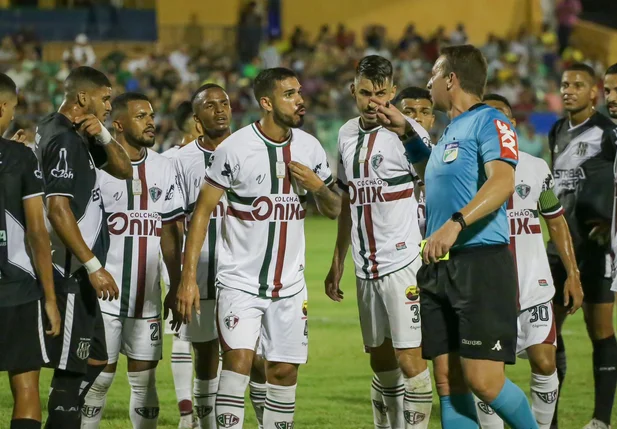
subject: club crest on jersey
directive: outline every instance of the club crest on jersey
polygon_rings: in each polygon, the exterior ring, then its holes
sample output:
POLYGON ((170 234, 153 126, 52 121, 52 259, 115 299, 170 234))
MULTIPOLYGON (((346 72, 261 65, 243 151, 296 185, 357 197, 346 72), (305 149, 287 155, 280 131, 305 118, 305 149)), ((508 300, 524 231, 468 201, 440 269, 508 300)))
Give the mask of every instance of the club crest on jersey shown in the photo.
POLYGON ((520 184, 515 187, 516 193, 523 199, 524 199, 529 195, 531 188, 529 185, 522 183, 524 184, 520 184))
POLYGON ((209 415, 210 415, 213 410, 213 406, 204 406, 199 405, 195 406, 196 413, 199 419, 202 419, 209 415))
POLYGON ((231 413, 225 413, 217 416, 217 421, 220 427, 229 428, 236 425, 240 422, 240 419, 235 415, 231 413))
POLYGON ((230 315, 226 317, 225 316, 224 323, 227 328, 227 329, 232 330, 236 327, 239 321, 239 317, 236 315, 230 315))
POLYGON ((452 142, 454 143, 449 143, 445 145, 445 147, 443 155, 443 162, 446 163, 450 163, 456 160, 458 156, 459 144, 458 142, 452 142))
POLYGON ((478 405, 478 407, 484 414, 491 415, 495 414, 494 410, 487 404, 485 402, 479 401, 477 405, 478 405))
POLYGON ((576 151, 577 156, 581 157, 585 157, 587 153, 588 145, 588 143, 584 142, 579 142, 577 149, 577 153, 576 151))
POLYGON ((388 408, 384 403, 379 401, 373 400, 373 405, 375 408, 381 415, 386 416, 387 414, 388 408))
POLYGON ((419 296, 419 292, 417 286, 413 285, 406 288, 405 293, 406 298, 410 301, 414 301, 418 300, 419 296))
POLYGON ((6 230, 0 230, 0 247, 6 247, 7 245, 7 235, 6 230))
POLYGON ((89 356, 90 352, 90 341, 88 340, 83 340, 79 342, 78 347, 76 353, 78 358, 82 360, 86 360, 89 356))
POLYGON ((371 165, 374 170, 377 170, 382 163, 384 159, 384 157, 380 154, 375 154, 371 159, 371 165))
POLYGON ((405 410, 404 413, 404 417, 407 423, 412 424, 410 425, 415 425, 423 421, 426 417, 427 416, 423 413, 412 411, 405 410))
POLYGON ((161 197, 162 193, 163 193, 161 189, 157 187, 151 187, 149 190, 150 196, 153 202, 156 202, 161 197))

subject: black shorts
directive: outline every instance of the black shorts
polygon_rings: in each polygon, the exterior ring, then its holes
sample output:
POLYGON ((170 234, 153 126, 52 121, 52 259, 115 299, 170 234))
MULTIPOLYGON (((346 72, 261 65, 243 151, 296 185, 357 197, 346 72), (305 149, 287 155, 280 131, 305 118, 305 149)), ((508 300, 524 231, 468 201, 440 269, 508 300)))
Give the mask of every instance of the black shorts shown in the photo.
POLYGON ((517 327, 517 288, 516 270, 512 256, 506 244, 498 246, 482 246, 452 251, 449 260, 422 266, 417 276, 420 293, 423 345, 423 355, 426 360, 448 353, 457 352, 464 358, 493 360, 513 364, 516 357, 517 327))
MULTIPOLYGON (((614 294, 611 290, 610 265, 607 267, 606 257, 603 252, 579 261, 579 267, 581 283, 584 295, 584 302, 592 304, 614 303, 614 294)), ((567 278, 567 272, 560 258, 553 255, 549 255, 549 262, 554 284, 556 290, 553 303, 563 306, 564 301, 563 290, 564 285, 567 278)))
POLYGON ((43 310, 41 301, 37 300, 22 305, 0 308, 0 371, 7 371, 13 373, 20 373, 38 370, 49 361, 45 343, 45 332, 43 322, 43 310))
POLYGON ((62 329, 60 335, 55 338, 48 338, 47 345, 51 362, 45 366, 79 373, 86 373, 88 358, 103 361, 107 361, 107 354, 104 325, 96 292, 91 285, 84 270, 81 270, 72 277, 56 283, 56 291, 58 306, 62 320, 62 329))

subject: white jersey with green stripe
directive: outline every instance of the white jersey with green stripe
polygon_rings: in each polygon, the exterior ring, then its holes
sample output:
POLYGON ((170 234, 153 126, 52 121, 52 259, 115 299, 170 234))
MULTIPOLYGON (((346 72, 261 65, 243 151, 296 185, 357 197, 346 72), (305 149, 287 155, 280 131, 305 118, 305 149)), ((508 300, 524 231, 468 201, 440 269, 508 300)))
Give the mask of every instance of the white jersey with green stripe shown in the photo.
POLYGON ((148 149, 143 159, 133 163, 133 180, 119 180, 103 171, 99 171, 99 178, 110 241, 105 268, 113 277, 120 291, 120 300, 100 301, 101 312, 116 316, 134 318, 149 318, 161 314, 161 297, 159 263, 160 244, 163 224, 169 222, 175 222, 183 216, 182 198, 177 188, 176 174, 172 161, 148 149))
MULTIPOLYGON (((408 265, 418 256, 421 237, 418 221, 418 204, 414 195, 414 181, 416 174, 406 157, 404 147, 396 134, 382 127, 364 130, 360 127, 360 117, 350 120, 340 128, 338 139, 339 163, 337 172, 338 184, 342 190, 349 193, 352 223, 352 252, 356 270, 356 276, 363 279, 376 279, 396 271, 408 265)), ((424 139, 429 139, 428 133, 415 121, 408 119, 418 134, 424 139)))
MULTIPOLYGON (((206 167, 213 152, 203 148, 196 139, 177 151, 174 158, 174 162, 184 202, 184 209, 186 216, 186 227, 191 219, 197 199, 205 177, 206 167)), ((218 258, 217 251, 217 244, 220 240, 221 227, 226 208, 226 199, 224 196, 211 216, 205 241, 201 251, 197 268, 197 282, 200 293, 200 300, 216 299, 216 290, 215 286, 217 262, 218 258)))
POLYGON ((223 222, 222 241, 219 250, 217 287, 239 289, 255 295, 274 298, 293 296, 304 288, 305 249, 304 220, 306 213, 306 191, 292 178, 287 165, 291 160, 309 167, 329 186, 332 182, 332 177, 324 149, 316 138, 299 129, 292 129, 288 139, 282 142, 274 142, 262 133, 258 122, 236 131, 219 146, 211 157, 206 172, 206 181, 212 186, 226 190, 228 208, 223 222))
POLYGON ((553 191, 554 184, 553 177, 547 164, 543 159, 534 157, 524 152, 520 152, 515 174, 515 191, 507 203, 507 214, 510 225, 510 249, 513 255, 517 270, 519 289, 519 309, 524 310, 551 300, 555 292, 554 286, 542 233, 539 215, 549 219, 563 215, 564 211, 553 191))

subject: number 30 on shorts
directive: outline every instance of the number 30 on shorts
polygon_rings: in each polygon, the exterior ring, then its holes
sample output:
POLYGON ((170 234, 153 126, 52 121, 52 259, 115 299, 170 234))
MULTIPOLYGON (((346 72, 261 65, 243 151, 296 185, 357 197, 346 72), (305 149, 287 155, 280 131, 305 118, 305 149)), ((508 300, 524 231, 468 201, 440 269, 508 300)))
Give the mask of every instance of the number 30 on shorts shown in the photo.
POLYGON ((534 323, 538 321, 539 320, 545 322, 549 321, 550 319, 549 309, 548 306, 544 305, 537 305, 539 306, 532 307, 531 310, 531 317, 529 321, 529 323, 534 323))

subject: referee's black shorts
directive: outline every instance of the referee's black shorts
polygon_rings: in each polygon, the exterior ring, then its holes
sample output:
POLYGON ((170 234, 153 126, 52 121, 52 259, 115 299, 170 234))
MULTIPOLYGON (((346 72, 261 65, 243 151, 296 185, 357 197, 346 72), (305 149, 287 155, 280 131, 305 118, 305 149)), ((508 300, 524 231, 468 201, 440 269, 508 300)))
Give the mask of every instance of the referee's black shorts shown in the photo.
POLYGON ((96 292, 90 283, 86 271, 82 268, 71 277, 60 281, 56 280, 56 291, 58 307, 62 320, 62 329, 60 335, 54 338, 47 337, 47 345, 50 361, 46 366, 53 368, 80 373, 86 373, 89 358, 105 362, 108 358, 107 354, 104 325, 96 292))
POLYGON ((425 359, 432 359, 446 353, 457 352, 461 357, 497 361, 513 364, 516 358, 517 326, 517 275, 513 259, 507 245, 472 247, 451 251, 449 260, 422 266, 417 276, 420 293, 423 346, 423 355, 425 359))

